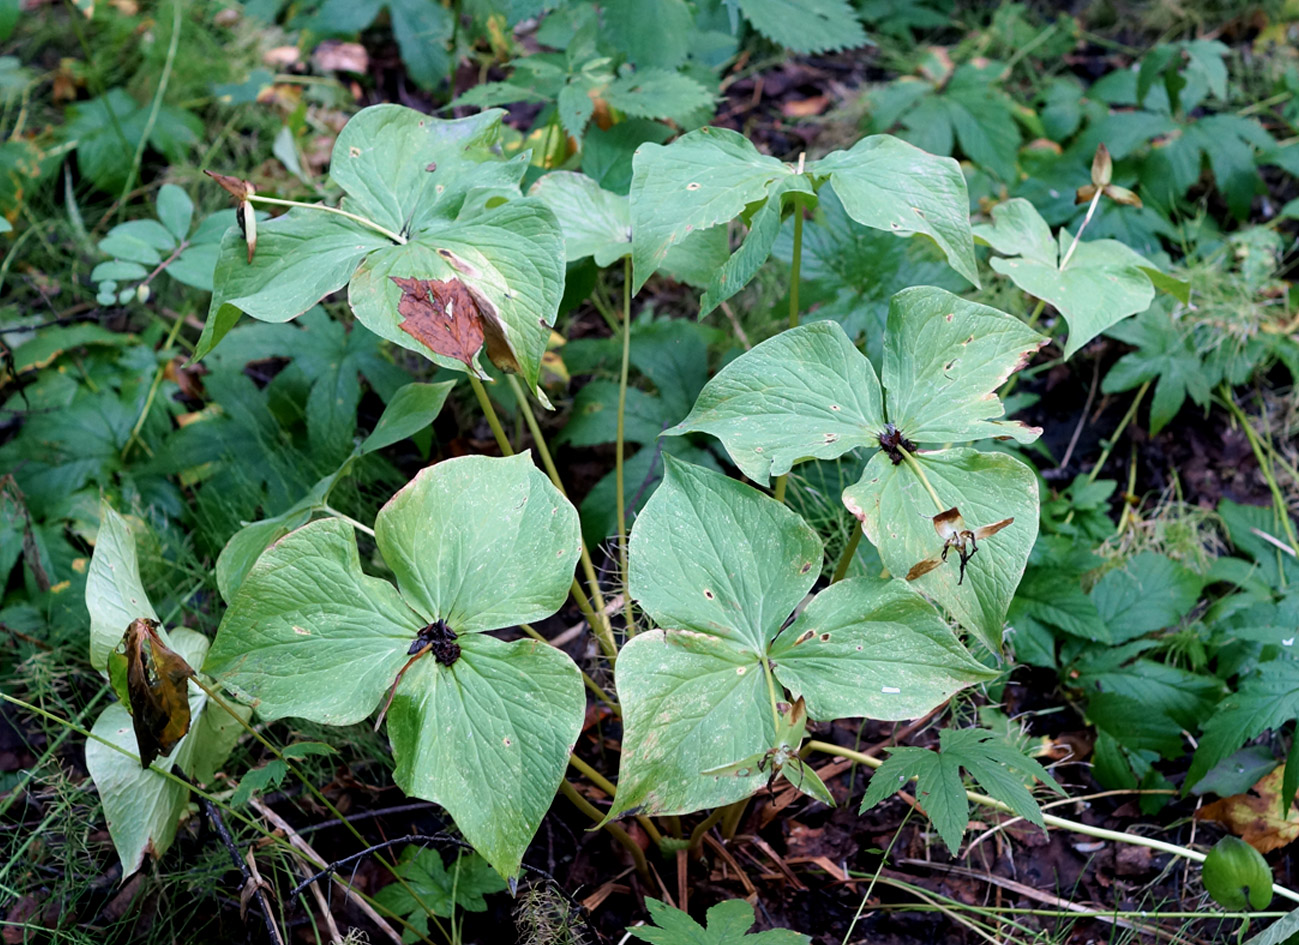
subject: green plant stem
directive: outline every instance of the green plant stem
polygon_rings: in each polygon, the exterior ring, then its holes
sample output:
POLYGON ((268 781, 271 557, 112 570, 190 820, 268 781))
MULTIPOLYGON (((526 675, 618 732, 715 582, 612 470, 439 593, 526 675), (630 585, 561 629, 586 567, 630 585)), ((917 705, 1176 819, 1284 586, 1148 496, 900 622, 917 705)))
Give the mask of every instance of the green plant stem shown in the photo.
POLYGON ((946 511, 948 506, 944 504, 929 481, 923 469, 918 463, 912 454, 900 445, 897 449, 908 465, 917 476, 935 504, 939 513, 946 511))
POLYGON ((771 668, 770 660, 763 658, 762 663, 767 686, 775 733, 779 733, 781 725, 779 713, 777 707, 777 693, 774 679, 774 675, 771 668))
POLYGON ((133 188, 149 138, 155 126, 172 72, 179 45, 182 23, 182 9, 185 4, 180 0, 173 0, 173 12, 172 33, 158 85, 152 100, 150 109, 127 174, 123 189, 118 199, 118 209, 119 217, 126 207, 128 196, 133 188))
POLYGON ((1070 246, 1059 266, 1060 271, 1066 269, 1080 241, 1082 234, 1092 219, 1104 191, 1098 188, 1092 198, 1085 216, 1073 238, 1070 246))
POLYGON ((1277 481, 1272 464, 1259 437, 1241 408, 1236 403, 1229 389, 1224 385, 1221 392, 1228 409, 1246 434, 1257 462, 1273 496, 1274 504, 1294 556, 1299 556, 1299 545, 1284 496, 1277 481))
POLYGON ((721 823, 721 828, 724 839, 728 841, 733 839, 749 803, 749 798, 746 797, 723 808, 721 823))
POLYGON ((330 213, 344 217, 360 224, 386 237, 401 246, 408 242, 407 238, 384 227, 362 216, 327 205, 275 198, 250 193, 246 198, 249 203, 260 203, 270 205, 301 208, 330 213))
MULTIPOLYGON (((621 717, 621 708, 603 688, 597 683, 584 671, 579 668, 585 685, 593 694, 607 705, 616 716, 621 717)), ((548 645, 553 644, 531 626, 527 624, 519 624, 520 629, 533 638, 548 645)))
POLYGON ((471 388, 487 421, 500 450, 503 456, 512 456, 515 452, 502 426, 492 403, 480 379, 472 374, 468 375, 471 388))
POLYGON ((722 819, 726 808, 719 807, 715 809, 691 831, 688 850, 693 851, 697 850, 702 841, 705 834, 722 819))
POLYGON ((787 475, 783 475, 776 478, 773 491, 773 498, 779 502, 784 503, 786 494, 787 484, 787 475))
POLYGON ((629 591, 629 568, 627 542, 624 469, 625 465, 625 415, 629 368, 631 322, 630 317, 631 288, 632 276, 630 256, 624 256, 624 269, 622 319, 622 329, 623 341, 616 426, 615 476, 619 564, 623 587, 625 632, 628 637, 635 635, 635 625, 632 601, 629 591))
MULTIPOLYGON (((569 764, 585 776, 589 780, 612 798, 616 793, 616 786, 586 762, 574 753, 570 753, 569 764)), ((635 817, 655 846, 662 846, 663 836, 649 817, 642 814, 635 817)))
MULTIPOLYGON (((606 608, 589 550, 582 539, 581 544, 581 565, 590 590, 594 613, 599 619, 591 625, 608 657, 612 662, 617 656, 617 647, 613 634, 612 626, 607 617, 606 608)), ((545 469, 555 488, 563 495, 567 495, 539 425, 523 390, 515 375, 511 374, 506 377, 529 429, 545 469)))
POLYGON ((357 530, 363 532, 371 537, 375 537, 375 532, 372 528, 345 514, 334 509, 327 504, 324 504, 321 509, 328 514, 350 525, 357 530))
MULTIPOLYGON (((632 858, 638 873, 644 880, 649 881, 650 875, 644 854, 640 847, 619 824, 611 822, 603 824, 601 828, 607 832, 627 850, 632 858)), ((568 799, 580 810, 598 824, 603 820, 603 814, 580 794, 570 782, 562 780, 559 787, 560 793, 568 799)))
POLYGON ((79 712, 71 724, 62 728, 56 737, 50 740, 46 749, 34 765, 20 772, 19 781, 11 787, 0 802, 0 817, 7 813, 10 808, 20 797, 24 796, 24 791, 35 775, 57 752, 68 737, 82 729, 71 727, 75 725, 80 726, 81 720, 95 708, 103 697, 111 690, 102 687, 79 712))
POLYGON ((794 208, 793 241, 789 292, 789 308, 788 327, 793 328, 799 326, 799 297, 804 216, 801 204, 795 199, 794 208))
POLYGON ((897 840, 915 808, 908 804, 908 809, 886 848, 879 864, 872 875, 867 889, 862 897, 858 908, 842 940, 842 945, 846 945, 867 904, 874 888, 897 840))
MULTIPOLYGON (((139 416, 136 421, 120 454, 120 461, 125 461, 132 447, 138 440, 139 435, 150 413, 165 373, 166 365, 160 365, 156 371, 139 416)), ((170 348, 174 342, 184 320, 178 318, 173 323, 171 330, 163 343, 162 350, 170 348)))
POLYGON ((1153 382, 1148 379, 1139 389, 1137 394, 1129 408, 1121 419, 1112 437, 1088 475, 1087 481, 1089 484, 1094 482, 1111 454, 1114 445, 1125 430, 1127 425, 1133 420, 1141 402, 1153 382))
POLYGON ((862 534, 862 528, 860 523, 855 523, 852 529, 852 533, 840 557, 830 582, 832 584, 839 582, 846 576, 859 545, 862 534))
MULTIPOLYGON (((1182 846, 1151 838, 1104 829, 1043 813, 1044 824, 1072 832, 1114 842, 1144 847, 1203 863, 1206 855, 1182 846)), ((804 744, 806 748, 828 754, 849 759, 876 769, 883 765, 882 761, 867 754, 817 740, 810 740, 804 744)), ((965 794, 968 800, 1013 816, 1014 812, 1009 806, 994 798, 967 790, 965 794)), ((1294 902, 1299 902, 1299 893, 1273 883, 1272 888, 1275 894, 1294 902)))

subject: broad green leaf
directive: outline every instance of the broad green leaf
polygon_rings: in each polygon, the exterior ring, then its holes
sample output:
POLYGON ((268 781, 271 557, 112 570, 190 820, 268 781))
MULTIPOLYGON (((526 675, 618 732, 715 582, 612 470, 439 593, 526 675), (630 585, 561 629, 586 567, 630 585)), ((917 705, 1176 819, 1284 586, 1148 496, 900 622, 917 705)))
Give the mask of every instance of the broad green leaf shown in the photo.
MULTIPOLYGON (((660 627, 690 629, 719 636, 744 649, 760 653, 810 588, 819 573, 823 545, 814 531, 786 506, 728 477, 665 456, 666 478, 637 519, 629 540, 629 592, 660 627)), ((751 753, 753 749, 733 755, 737 759, 751 753)))
POLYGON ((393 779, 407 793, 445 806, 464 836, 503 877, 516 876, 523 855, 555 795, 582 725, 586 701, 579 670, 565 654, 543 642, 527 639, 508 643, 476 633, 461 636, 459 658, 449 667, 428 658, 416 661, 397 690, 389 714, 389 732, 397 765, 393 779))
POLYGON ((348 122, 336 141, 331 156, 330 175, 348 194, 343 208, 367 218, 392 231, 417 235, 436 219, 453 219, 459 212, 467 193, 476 186, 517 185, 528 161, 502 160, 493 149, 500 143, 502 110, 490 110, 463 119, 441 120, 399 105, 385 104, 365 108, 348 122))
POLYGON ((828 178, 848 214, 862 224, 900 234, 923 233, 933 238, 955 270, 977 287, 979 283, 968 213, 968 191, 959 165, 954 159, 935 156, 887 134, 866 137, 849 149, 836 151, 807 166, 807 174, 815 179, 828 178))
POLYGON ((860 481, 843 492, 844 505, 859 519, 868 538, 875 544, 887 569, 896 576, 905 576, 913 566, 942 552, 943 544, 931 520, 938 511, 956 507, 971 530, 1012 518, 1016 521, 979 544, 979 550, 969 559, 962 582, 955 548, 945 562, 913 581, 916 588, 936 600, 992 650, 999 653, 1005 616, 1037 535, 1037 476, 1019 460, 1005 453, 981 453, 971 449, 960 448, 913 454, 916 463, 938 495, 937 503, 909 463, 894 464, 885 451, 873 455, 860 481))
POLYGON ((1032 566, 1028 568, 1016 590, 1014 600, 1008 613, 1008 621, 1015 627, 1026 620, 1038 621, 1069 634, 1096 642, 1111 643, 1108 629, 1102 620, 1094 602, 1082 589, 1075 575, 1061 573, 1057 568, 1032 566))
POLYGON ((752 768, 747 774, 707 775, 701 773, 728 762, 764 752, 772 746, 775 730, 759 652, 742 640, 717 637, 693 630, 672 628, 639 633, 621 649, 615 668, 615 681, 623 711, 624 730, 617 792, 606 820, 632 812, 655 814, 680 814, 722 806, 749 796, 771 777, 752 768))
MULTIPOLYGON (((737 251, 714 273, 700 302, 699 318, 707 315, 717 306, 742 290, 761 268, 770 255, 781 228, 783 198, 787 195, 798 193, 811 195, 811 188, 805 177, 797 176, 779 180, 772 185, 767 200, 753 215, 749 223, 749 230, 737 251)), ((795 212, 802 212, 800 203, 795 199, 795 212)))
POLYGON ((352 527, 336 519, 325 519, 305 525, 283 538, 258 558, 231 602, 202 670, 252 705, 263 720, 292 716, 342 726, 362 720, 374 710, 407 656, 406 651, 425 622, 406 604, 391 583, 363 574, 352 527))
POLYGON ((425 468, 378 513, 375 527, 377 544, 386 564, 392 570, 406 603, 429 621, 444 619, 458 635, 490 630, 544 618, 555 612, 566 598, 581 548, 577 513, 532 461, 528 453, 506 458, 466 456, 425 468))
POLYGON ((742 135, 726 129, 707 127, 688 133, 667 146, 646 142, 636 150, 630 196, 633 239, 633 292, 638 292, 650 275, 662 264, 671 246, 693 231, 704 230, 737 218, 749 204, 766 199, 770 186, 777 180, 794 175, 794 170, 779 160, 762 154, 742 135))
POLYGON ((106 672, 109 655, 122 639, 129 623, 141 617, 157 621, 157 616, 140 581, 135 540, 127 521, 117 514, 107 502, 100 503, 100 526, 86 579, 86 603, 90 616, 90 659, 92 667, 102 672, 106 672))
POLYGON ((169 232, 178 241, 185 239, 189 232, 194 209, 192 201, 186 191, 173 184, 165 184, 160 188, 156 201, 157 216, 169 232))
POLYGON ((773 476, 785 475, 795 463, 808 458, 833 459, 858 446, 877 447, 884 424, 879 381, 869 361, 858 352, 837 322, 815 322, 780 333, 728 364, 705 387, 687 418, 664 433, 669 436, 704 431, 720 438, 734 462, 747 477, 765 486, 773 476))
POLYGON ((1053 305, 1063 315, 1070 329, 1064 353, 1067 358, 1103 331, 1132 314, 1148 309, 1156 293, 1148 271, 1155 266, 1118 240, 1079 241, 1070 256, 1073 238, 1064 227, 1058 233, 1058 247, 1043 241, 1042 229, 1047 225, 1027 200, 1016 198, 992 210, 993 224, 978 227, 977 235, 999 252, 1014 258, 993 257, 989 263, 996 272, 1009 277, 1022 290, 1053 305))
POLYGON ((626 198, 603 189, 593 180, 583 174, 566 171, 554 171, 540 178, 528 192, 542 201, 554 214, 563 232, 566 261, 573 262, 588 256, 593 257, 597 266, 606 267, 631 252, 631 228, 629 204, 626 198))
POLYGON ((1009 315, 933 287, 919 286, 896 293, 890 303, 883 369, 888 419, 909 439, 918 443, 950 443, 1005 435, 1022 442, 1032 442, 1042 431, 1018 422, 996 421, 1005 411, 995 393, 1011 374, 1023 367, 1048 339, 1009 315))
POLYGON ((448 78, 450 60, 446 46, 454 35, 455 21, 453 12, 439 3, 431 3, 426 0, 389 0, 388 4, 393 34, 397 42, 407 74, 422 88, 432 90, 448 78))
POLYGON ((872 578, 852 578, 835 583, 817 595, 792 625, 783 631, 769 651, 777 679, 796 697, 804 697, 809 715, 820 720, 853 716, 897 720, 919 717, 967 685, 995 677, 995 673, 973 659, 929 603, 899 580, 883 581, 872 578))
POLYGON ((389 402, 374 429, 361 445, 361 453, 369 453, 408 438, 427 427, 438 415, 455 382, 447 381, 438 383, 423 383, 413 382, 398 389, 389 402))
POLYGON ((699 925, 688 914, 647 895, 645 902, 654 925, 650 926, 634 926, 627 929, 629 936, 656 945, 809 945, 811 937, 789 930, 774 930, 752 933, 748 931, 755 923, 755 913, 752 905, 740 899, 724 901, 709 908, 705 916, 706 927, 699 925))
POLYGON ((214 289, 207 320, 194 359, 204 357, 233 326, 242 311, 264 321, 287 322, 311 308, 318 300, 348 284, 359 262, 370 252, 393 244, 378 234, 336 214, 296 208, 281 217, 258 224, 257 251, 252 264, 248 264, 246 242, 238 229, 233 227, 224 235, 213 278, 214 289))
POLYGON ((512 201, 474 217, 471 222, 430 222, 418 239, 399 246, 390 245, 368 256, 352 279, 348 299, 359 321, 380 337, 423 355, 443 367, 465 372, 463 361, 437 354, 400 327, 404 319, 397 308, 403 291, 392 278, 458 279, 472 286, 495 307, 504 333, 529 388, 536 389, 541 361, 564 289, 563 235, 550 211, 540 201, 525 199, 512 201))
POLYGON ((740 8, 752 26, 760 33, 776 44, 803 54, 849 49, 871 45, 852 5, 846 0, 738 0, 740 8))
POLYGON ((308 523, 315 512, 322 510, 334 486, 351 470, 353 460, 349 459, 333 472, 317 481, 306 495, 283 513, 245 525, 229 539, 218 557, 215 575, 221 596, 228 604, 232 602, 242 582, 266 548, 286 535, 308 523))

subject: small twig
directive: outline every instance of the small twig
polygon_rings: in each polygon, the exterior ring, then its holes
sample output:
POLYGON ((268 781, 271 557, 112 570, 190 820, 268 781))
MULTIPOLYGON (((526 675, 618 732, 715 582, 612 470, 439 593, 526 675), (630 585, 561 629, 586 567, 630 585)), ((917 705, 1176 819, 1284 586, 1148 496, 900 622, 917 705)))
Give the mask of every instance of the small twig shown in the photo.
POLYGON ((1065 453, 1057 468, 1062 471, 1067 468, 1082 431, 1086 423, 1086 420, 1098 389, 1100 359, 1096 358, 1093 363, 1094 368, 1092 381, 1086 403, 1082 410, 1077 424, 1069 442, 1065 453))
MULTIPOLYGON (((245 888, 251 887, 261 909, 266 926, 269 938, 273 945, 283 945, 284 939, 274 921, 274 916, 265 893, 264 884, 259 877, 255 878, 234 841, 216 805, 205 797, 200 796, 199 801, 202 810, 228 852, 232 861, 242 876, 245 888)), ((194 783, 174 764, 171 772, 192 787, 194 783)))
MULTIPOLYGON (((282 830, 292 845, 313 864, 323 864, 327 862, 277 813, 259 799, 254 796, 247 802, 275 827, 282 830)), ((342 888, 345 893, 372 922, 397 945, 403 945, 403 939, 381 915, 346 882, 337 876, 332 876, 333 880, 342 888)))

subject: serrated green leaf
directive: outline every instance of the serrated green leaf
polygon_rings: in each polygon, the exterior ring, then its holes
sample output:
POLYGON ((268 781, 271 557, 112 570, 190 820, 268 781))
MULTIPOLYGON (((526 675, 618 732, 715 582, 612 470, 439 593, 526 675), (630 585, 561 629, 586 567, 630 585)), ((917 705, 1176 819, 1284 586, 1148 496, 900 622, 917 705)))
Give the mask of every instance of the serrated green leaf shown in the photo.
POLYGON ((1218 704, 1213 714, 1206 722, 1186 778, 1186 788, 1192 787, 1219 762, 1251 739, 1268 730, 1278 730, 1287 722, 1299 716, 1299 663, 1289 659, 1267 662, 1240 684, 1238 690, 1218 704))
POLYGON ((877 447, 884 422, 879 381, 869 360, 860 355, 837 322, 816 322, 784 332, 762 343, 725 367, 705 387, 687 418, 664 435, 707 432, 721 439, 733 461, 751 479, 765 486, 773 476, 785 475, 795 463, 808 458, 834 459, 856 447, 877 447))
POLYGON ((1157 434, 1178 414, 1188 395, 1196 403, 1203 406, 1208 404, 1213 387, 1219 380, 1201 358, 1191 333, 1180 327, 1161 307, 1155 306, 1126 324, 1114 326, 1107 333, 1138 348, 1122 357, 1110 369, 1102 383, 1104 393, 1115 393, 1131 389, 1147 381, 1155 381, 1150 410, 1150 433, 1157 434))
POLYGON ((773 42, 799 53, 806 54, 856 48, 870 44, 853 8, 846 0, 739 0, 740 9, 753 27, 773 42))
POLYGON ((595 104, 588 92, 591 87, 588 83, 570 82, 558 91, 557 104, 561 124, 566 134, 579 141, 594 111, 595 104))
MULTIPOLYGON (((969 558, 962 581, 956 555, 914 580, 915 587, 940 603, 996 653, 1000 651, 1005 616, 1037 535, 1037 476, 1019 460, 1005 453, 982 453, 968 448, 915 453, 914 459, 937 494, 944 509, 957 507, 971 530, 1013 518, 1014 522, 979 544, 979 551, 969 558)), ((858 483, 844 491, 843 502, 859 520, 890 573, 903 577, 917 564, 939 554, 944 546, 931 519, 940 510, 909 463, 894 464, 885 451, 873 455, 858 483)))
POLYGON ((952 267, 975 286, 979 285, 968 213, 968 190, 958 162, 950 158, 938 157, 891 136, 877 134, 863 139, 847 150, 836 151, 807 166, 807 174, 815 179, 828 178, 848 214, 861 224, 903 235, 922 233, 931 237, 943 251, 952 267))
POLYGON ((1203 581, 1193 572, 1163 555, 1149 551, 1138 554, 1119 567, 1107 572, 1092 590, 1091 597, 1108 629, 1112 643, 1122 643, 1146 633, 1176 625, 1198 600, 1203 581))
POLYGON ((395 882, 381 889, 375 897, 377 903, 400 915, 406 916, 422 932, 428 932, 428 913, 449 918, 459 909, 470 912, 486 912, 485 895, 502 891, 507 888, 506 882, 477 854, 461 854, 456 857, 449 869, 443 865, 441 854, 432 847, 419 848, 413 845, 405 848, 398 861, 397 871, 406 884, 395 882))
POLYGON ((991 732, 972 729, 946 729, 941 732, 939 749, 903 748, 891 750, 889 757, 872 775, 860 809, 865 811, 893 794, 911 778, 916 778, 916 797, 951 853, 956 856, 968 821, 969 808, 959 770, 965 767, 983 789, 1007 805, 1018 815, 1040 826, 1043 822, 1040 808, 1024 784, 1024 775, 1036 778, 1058 793, 1064 794, 1054 780, 1039 763, 1001 741, 991 732))
POLYGON ((808 945, 811 937, 789 930, 771 930, 758 933, 747 932, 755 922, 754 907, 742 900, 729 900, 710 907, 705 916, 707 927, 701 926, 687 914, 652 897, 646 896, 645 901, 654 925, 629 927, 627 931, 631 937, 657 945, 808 945))
POLYGON ((883 581, 872 578, 853 578, 837 582, 817 595, 792 625, 783 631, 769 651, 776 677, 796 697, 803 697, 812 718, 825 719, 860 716, 878 719, 916 719, 963 687, 996 675, 971 657, 930 604, 899 580, 883 581))
POLYGON ((625 53, 628 61, 640 68, 656 67, 664 69, 675 69, 686 58, 694 22, 692 11, 684 0, 612 0, 604 5, 604 27, 611 43, 619 50, 625 53))
POLYGON ((715 97, 700 82, 686 74, 659 68, 647 68, 617 78, 605 89, 603 97, 610 106, 633 118, 685 120, 693 114, 711 108, 715 97))

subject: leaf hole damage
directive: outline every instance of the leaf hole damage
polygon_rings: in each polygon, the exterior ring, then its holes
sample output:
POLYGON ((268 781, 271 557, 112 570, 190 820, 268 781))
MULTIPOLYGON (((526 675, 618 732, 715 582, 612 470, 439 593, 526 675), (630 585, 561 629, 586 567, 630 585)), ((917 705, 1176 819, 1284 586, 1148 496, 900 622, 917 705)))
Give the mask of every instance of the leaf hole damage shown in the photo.
POLYGON ((916 450, 915 444, 907 438, 891 423, 886 423, 884 432, 880 433, 878 438, 881 449, 885 451, 894 465, 899 465, 903 460, 901 449, 911 452, 916 450))
POLYGON ((697 182, 690 182, 686 188, 689 191, 695 191, 699 190, 701 185, 697 182))
POLYGON ((703 591, 704 596, 710 601, 715 599, 714 593, 710 589, 706 588, 703 591))
POLYGON ((800 568, 800 574, 806 574, 811 570, 812 564, 811 562, 805 562, 800 568))
POLYGON ((353 158, 357 158, 361 155, 361 151, 358 147, 354 146, 349 146, 349 157, 353 158))
POLYGON ((828 631, 819 635, 819 640, 822 642, 829 642, 831 638, 831 635, 828 631))
POLYGON ((840 405, 836 404, 830 404, 829 409, 836 412, 842 409, 840 405))

